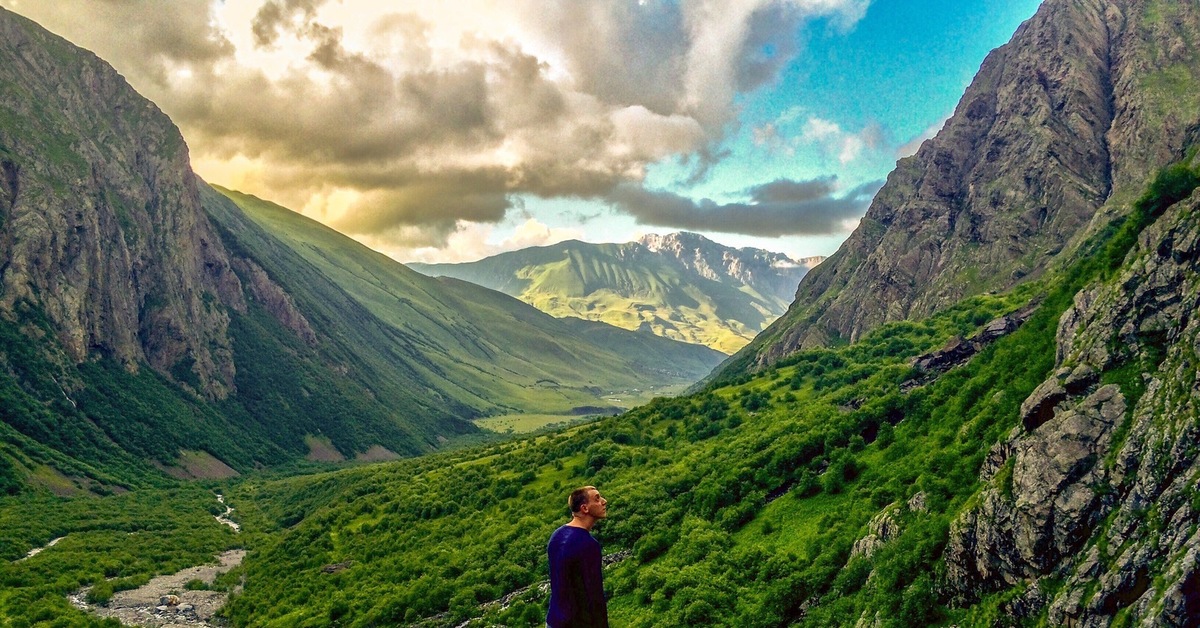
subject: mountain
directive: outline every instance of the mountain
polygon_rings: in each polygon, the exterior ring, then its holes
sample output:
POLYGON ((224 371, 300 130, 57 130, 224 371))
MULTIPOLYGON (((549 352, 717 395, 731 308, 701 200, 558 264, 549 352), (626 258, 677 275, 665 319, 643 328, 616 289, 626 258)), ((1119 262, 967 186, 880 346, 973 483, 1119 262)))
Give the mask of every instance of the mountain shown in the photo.
POLYGON ((334 615, 349 623, 448 626, 476 623, 515 626, 543 625, 546 599, 542 546, 563 517, 562 497, 573 485, 599 485, 613 505, 594 531, 607 553, 605 577, 612 623, 635 626, 966 626, 1113 625, 1192 626, 1200 622, 1200 388, 1196 354, 1200 333, 1200 134, 1192 133, 1176 164, 1152 176, 1131 203, 1083 243, 1077 257, 1012 290, 968 298, 924 319, 886 323, 849 345, 805 350, 690 395, 665 398, 586 427, 509 444, 364 469, 237 486, 232 501, 253 508, 268 540, 245 562, 247 585, 226 610, 234 624, 258 625, 286 613, 289 621, 318 623, 334 615), (482 527, 463 515, 487 508, 504 514, 482 527), (333 579, 319 567, 344 568, 333 579))
POLYGON ((833 256, 802 280, 790 310, 730 362, 732 373, 746 366, 765 365, 801 348, 855 340, 884 322, 925 317, 966 296, 1006 289, 1034 280, 1078 255, 1080 244, 1135 198, 1150 175, 1179 156, 1187 130, 1195 124, 1200 80, 1200 58, 1193 43, 1195 11, 1192 3, 1090 1, 1074 3, 1048 2, 1018 30, 1009 44, 990 53, 944 128, 913 155, 900 161, 853 234, 833 256))
POLYGON ((822 258, 793 260, 781 254, 750 248, 737 249, 721 245, 697 234, 683 232, 666 235, 648 235, 635 242, 620 244, 592 244, 574 241, 504 253, 475 262, 456 264, 411 264, 411 268, 430 275, 453 277, 495 289, 518 298, 556 317, 576 317, 604 322, 627 329, 640 329, 680 341, 703 344, 728 354, 736 351, 787 309, 798 281, 822 258))
POLYGON ((27 482, 66 493, 107 490, 156 481, 160 469, 177 476, 226 475, 319 454, 322 458, 391 457, 434 451, 450 439, 479 431, 469 419, 512 412, 574 414, 612 411, 606 393, 688 383, 713 366, 719 353, 650 336, 563 323, 509 297, 462 283, 433 281, 280 208, 230 193, 250 209, 245 212, 192 174, 186 144, 169 118, 135 92, 108 64, 18 16, 0 9, 0 461, 1 483, 10 490, 27 482))
MULTIPOLYGON (((88 500, 53 500, 30 490, 0 500, 0 616, 20 624, 58 618, 83 625, 90 618, 66 599, 84 583, 97 583, 98 599, 237 547, 250 549, 244 564, 216 587, 238 590, 223 613, 232 625, 544 625, 544 541, 563 520, 563 493, 578 485, 597 484, 611 501, 610 516, 593 530, 607 552, 605 578, 613 624, 636 626, 1189 626, 1200 625, 1200 208, 1200 92, 1193 89, 1200 47, 1200 8, 1194 4, 1136 0, 1048 0, 980 73, 997 77, 996 58, 1025 60, 994 87, 999 101, 1037 84, 1049 95, 1066 75, 1077 85, 1088 85, 1086 68, 1112 89, 1112 117, 1162 141, 1143 143, 1118 124, 1104 134, 1113 189, 1074 235, 1056 233, 1065 245, 1020 279, 980 275, 999 287, 899 320, 868 324, 848 342, 787 349, 761 365, 748 360, 693 394, 659 400, 586 426, 499 444, 332 472, 219 483, 245 528, 239 537, 211 518, 217 502, 206 488, 180 483, 88 500), (21 558, 57 539, 63 542, 31 558, 21 558)), ((1066 190, 1096 164, 1063 157, 1074 146, 1063 134, 1053 148, 1063 161, 1025 172, 1029 188, 1066 190)), ((1008 140, 1031 148, 1050 137, 1034 100, 1003 114, 1014 129, 1008 140)), ((5 337, 6 378, 36 362, 12 335, 5 337)), ((1090 93, 1076 88, 1061 104, 1076 111, 1065 123, 1084 124, 1079 105, 1090 93)), ((959 154, 962 165, 986 161, 992 143, 959 154)), ((1002 203, 980 231, 1012 225, 1002 203)), ((23 390, 55 386, 55 378, 22 378, 23 390)), ((937 181, 952 164, 934 161, 922 181, 937 181)), ((938 278, 895 294, 935 294, 938 278)), ((42 404, 59 410, 76 403, 63 394, 42 404)), ((971 250, 947 235, 937 250, 971 250)), ((27 323, 22 333, 35 338, 51 328, 27 323)), ((907 181, 920 153, 891 179, 907 181)), ((930 225, 910 220, 907 227, 920 234, 930 225)), ((883 199, 914 193, 899 186, 883 199)), ((270 207, 243 220, 264 220, 270 207)), ((1095 139, 1079 132, 1079 147, 1095 139)))
POLYGON ((374 347, 405 354, 407 364, 445 400, 463 404, 471 417, 518 411, 568 415, 597 407, 612 409, 602 396, 613 391, 683 384, 697 379, 720 358, 720 354, 707 348, 579 320, 556 319, 501 293, 455 279, 435 279, 421 274, 333 230, 278 205, 238 192, 217 188, 234 206, 214 198, 208 209, 232 249, 250 251, 257 262, 309 311, 320 312, 322 318, 361 317, 383 327, 385 336, 356 338, 353 348, 360 353, 374 347))

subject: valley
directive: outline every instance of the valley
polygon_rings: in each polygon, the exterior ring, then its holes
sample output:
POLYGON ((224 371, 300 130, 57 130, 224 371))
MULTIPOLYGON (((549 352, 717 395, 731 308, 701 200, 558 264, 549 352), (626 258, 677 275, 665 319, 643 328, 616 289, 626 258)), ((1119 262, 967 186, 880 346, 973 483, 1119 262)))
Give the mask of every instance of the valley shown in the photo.
MULTIPOLYGON (((612 626, 1183 626, 1200 624, 1200 121, 1200 5, 1149 0, 1046 0, 1006 43, 986 57, 952 115, 893 170, 839 250, 810 271, 760 249, 724 247, 688 231, 619 245, 568 241, 503 253, 470 265, 411 268, 287 206, 200 179, 179 127, 103 60, 0 5, 0 625, 17 628, 140 625, 427 627, 546 626, 549 536, 569 517, 563 499, 576 486, 602 487, 609 513, 590 531, 601 545, 606 606, 612 626)), ((570 135, 595 153, 570 162, 581 178, 597 159, 616 159, 582 189, 641 219, 724 222, 731 203, 749 232, 778 218, 820 220, 780 209, 799 196, 845 221, 855 198, 834 196, 836 176, 746 188, 747 203, 685 202, 671 190, 633 189, 617 176, 646 176, 636 140, 681 142, 692 127, 674 113, 669 137, 628 131, 651 128, 655 112, 640 105, 570 135)), ((380 153, 397 141, 430 169, 439 151, 470 147, 455 163, 515 158, 521 146, 500 125, 535 118, 542 133, 573 107, 602 108, 604 100, 541 90, 560 76, 536 55, 514 54, 491 41, 471 73, 434 72, 394 84, 397 93, 428 101, 450 77, 461 95, 499 65, 520 62, 526 82, 505 87, 531 98, 481 127, 460 98, 432 103, 439 116, 462 115, 467 131, 417 125, 435 141, 371 131, 349 150, 335 138, 295 151, 322 161, 380 153)), ((532 196, 564 194, 563 214, 583 211, 538 168, 478 169, 463 179, 403 164, 422 187, 410 197, 383 191, 394 170, 349 167, 333 165, 339 181, 366 180, 376 209, 342 223, 421 242, 426 227, 469 248, 497 246, 453 213, 487 217, 510 210, 533 230, 532 196)), ((311 58, 339 86, 367 101, 378 97, 381 62, 347 47, 319 4, 269 3, 254 19, 254 50, 266 51, 294 25, 321 45, 311 58)), ((787 12, 761 12, 734 23, 761 37, 796 26, 787 12)), ((313 197, 330 216, 353 205, 319 184, 313 197)), ((254 118, 275 135, 292 132, 286 111, 254 118)), ((261 74, 238 84, 247 96, 280 86, 261 74)), ((237 46, 226 39, 191 54, 222 56, 237 46)), ((751 132, 754 144, 780 146, 764 126, 751 132)), ((430 26, 412 22, 403 36, 417 42, 430 26)), ((663 81, 670 71, 629 66, 663 81)), ((302 180, 301 170, 258 175, 302 180)), ((600 79, 576 67, 578 83, 600 79)))

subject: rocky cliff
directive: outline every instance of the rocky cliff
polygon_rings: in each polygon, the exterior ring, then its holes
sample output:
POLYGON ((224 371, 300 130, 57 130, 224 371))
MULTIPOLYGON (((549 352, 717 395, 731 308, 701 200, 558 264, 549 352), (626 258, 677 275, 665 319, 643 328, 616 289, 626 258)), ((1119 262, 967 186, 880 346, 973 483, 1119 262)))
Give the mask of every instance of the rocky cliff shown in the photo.
POLYGON ((1196 4, 1140 0, 1047 0, 1034 17, 1021 26, 1010 42, 989 55, 946 126, 911 157, 901 160, 854 233, 834 255, 802 280, 791 309, 734 360, 740 367, 767 364, 800 348, 854 339, 887 321, 924 317, 968 295, 1006 288, 1042 275, 1045 270, 1071 254, 1084 236, 1110 219, 1140 189, 1147 176, 1178 155, 1185 130, 1196 121, 1200 110, 1200 51, 1195 42, 1200 29, 1200 9, 1196 4))
POLYGON ((138 96, 111 66, 7 11, 0 12, 0 136, 0 312, 8 316, 19 303, 27 303, 46 314, 70 358, 84 362, 92 353, 114 357, 132 370, 145 362, 164 374, 190 372, 204 396, 223 399, 233 391, 235 371, 227 329, 229 321, 224 307, 245 310, 239 278, 231 271, 229 256, 202 213, 196 179, 190 169, 188 151, 176 127, 153 104, 138 96))
POLYGON ((686 269, 706 279, 721 282, 733 280, 764 294, 790 301, 801 278, 825 258, 813 257, 795 260, 783 254, 760 249, 746 248, 737 249, 720 245, 698 234, 686 232, 676 232, 665 235, 651 234, 642 237, 636 242, 649 251, 670 257, 686 269))
POLYGON ((1018 593, 1004 608, 1016 618, 1047 617, 1053 625, 1108 626, 1118 613, 1145 625, 1193 625, 1200 620, 1200 438, 1200 361, 1200 235, 1200 192, 1170 208, 1143 236, 1116 279, 1077 293, 1073 306, 1059 319, 1056 370, 1021 406, 1021 423, 1006 440, 991 449, 981 475, 988 484, 975 505, 952 524, 946 557, 948 584, 959 601, 970 601, 990 591, 1015 586, 1018 593))

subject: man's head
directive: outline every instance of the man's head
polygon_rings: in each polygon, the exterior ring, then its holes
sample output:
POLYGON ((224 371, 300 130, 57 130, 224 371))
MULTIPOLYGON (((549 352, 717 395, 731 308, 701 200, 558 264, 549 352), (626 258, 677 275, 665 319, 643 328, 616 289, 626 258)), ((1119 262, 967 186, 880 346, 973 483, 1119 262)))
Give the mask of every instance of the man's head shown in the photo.
POLYGON ((575 519, 586 518, 596 520, 605 518, 607 502, 594 486, 586 486, 573 490, 568 499, 568 503, 571 514, 575 519))

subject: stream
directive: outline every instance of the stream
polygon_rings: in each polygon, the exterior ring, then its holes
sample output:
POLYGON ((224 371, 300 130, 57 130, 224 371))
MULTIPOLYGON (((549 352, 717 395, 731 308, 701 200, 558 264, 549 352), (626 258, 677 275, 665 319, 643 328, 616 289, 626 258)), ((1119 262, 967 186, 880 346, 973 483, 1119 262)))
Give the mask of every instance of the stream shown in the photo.
POLYGON ((35 548, 29 551, 25 557, 18 560, 26 560, 53 546, 67 537, 64 536, 56 538, 50 541, 45 545, 41 547, 35 548))
MULTIPOLYGON (((214 614, 228 601, 229 591, 189 590, 185 588, 188 583, 197 580, 211 586, 218 576, 240 565, 247 553, 243 548, 224 552, 215 558, 217 563, 186 568, 174 574, 158 576, 139 588, 114 593, 108 603, 103 606, 88 604, 87 597, 91 587, 85 587, 68 596, 71 605, 99 617, 116 619, 125 625, 151 628, 216 627, 224 623, 213 619, 214 614)), ((230 526, 235 532, 240 532, 240 525, 227 517, 235 510, 225 502, 223 494, 216 494, 217 499, 225 508, 225 513, 213 517, 221 524, 230 526)), ((30 551, 31 556, 45 548, 30 551)), ((47 547, 62 539, 54 539, 47 547)), ((234 591, 241 589, 239 584, 234 591)))

